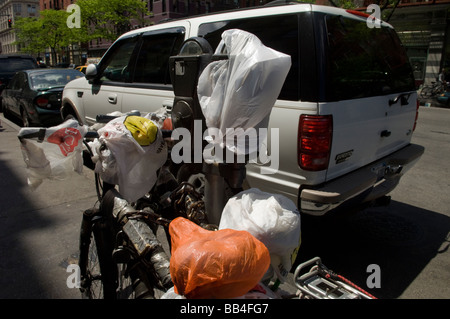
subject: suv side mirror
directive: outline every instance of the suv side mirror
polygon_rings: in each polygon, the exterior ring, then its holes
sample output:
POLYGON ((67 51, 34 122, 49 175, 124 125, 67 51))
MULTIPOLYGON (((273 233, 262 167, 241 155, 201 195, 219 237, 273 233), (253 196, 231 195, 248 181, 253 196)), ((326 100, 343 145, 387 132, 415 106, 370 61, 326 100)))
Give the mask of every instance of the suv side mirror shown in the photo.
POLYGON ((89 64, 86 69, 86 71, 85 76, 87 80, 94 80, 96 78, 98 74, 97 69, 97 65, 95 64, 89 64))

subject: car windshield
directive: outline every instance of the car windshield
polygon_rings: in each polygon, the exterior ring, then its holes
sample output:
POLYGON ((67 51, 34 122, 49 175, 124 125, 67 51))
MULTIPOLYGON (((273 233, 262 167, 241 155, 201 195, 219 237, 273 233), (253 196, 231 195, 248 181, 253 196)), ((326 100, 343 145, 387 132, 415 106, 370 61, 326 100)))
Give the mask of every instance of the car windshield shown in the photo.
POLYGON ((3 59, 4 58, 0 59, 0 68, 1 72, 8 73, 10 73, 15 72, 19 70, 32 69, 36 68, 36 66, 33 60, 29 59, 17 58, 11 58, 3 59))
POLYGON ((45 70, 47 71, 38 72, 30 74, 30 80, 31 88, 35 90, 45 90, 58 87, 63 87, 69 82, 73 80, 85 76, 81 72, 74 70, 45 70))

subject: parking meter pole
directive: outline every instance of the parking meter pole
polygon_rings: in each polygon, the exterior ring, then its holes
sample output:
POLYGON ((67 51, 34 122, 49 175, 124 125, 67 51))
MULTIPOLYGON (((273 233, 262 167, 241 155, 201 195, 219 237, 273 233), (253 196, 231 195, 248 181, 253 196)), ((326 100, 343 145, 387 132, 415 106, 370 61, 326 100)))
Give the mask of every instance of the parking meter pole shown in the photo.
POLYGON ((219 165, 214 163, 210 164, 204 163, 203 167, 203 171, 205 175, 205 207, 207 214, 208 222, 212 224, 219 225, 223 209, 226 203, 227 199, 225 194, 226 190, 224 177, 220 174, 219 165))
POLYGON ((243 190, 243 185, 246 175, 246 163, 214 163, 210 164, 206 163, 203 166, 203 171, 205 175, 205 206, 208 217, 208 222, 214 224, 219 225, 222 212, 230 196, 232 196, 243 190))

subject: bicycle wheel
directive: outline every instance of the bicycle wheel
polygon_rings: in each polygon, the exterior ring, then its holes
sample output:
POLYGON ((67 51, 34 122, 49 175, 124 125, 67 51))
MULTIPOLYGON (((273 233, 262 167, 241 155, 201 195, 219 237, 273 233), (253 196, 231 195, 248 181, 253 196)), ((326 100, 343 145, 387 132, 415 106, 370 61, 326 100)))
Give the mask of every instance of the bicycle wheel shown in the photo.
POLYGON ((160 279, 168 279, 165 277, 158 277, 168 269, 169 265, 164 263, 164 259, 161 254, 166 253, 169 248, 168 240, 166 235, 165 228, 161 226, 151 230, 152 227, 148 226, 150 232, 154 232, 155 238, 159 241, 164 240, 160 247, 154 249, 158 249, 159 255, 154 255, 155 251, 149 254, 140 256, 136 251, 134 245, 123 232, 119 235, 118 246, 114 251, 113 257, 118 266, 118 283, 117 296, 121 299, 160 299, 163 294, 173 285, 160 279))
POLYGON ((422 88, 421 92, 420 93, 421 98, 426 99, 431 98, 433 95, 433 87, 425 86, 427 87, 422 88))
POLYGON ((117 267, 112 258, 112 253, 114 245, 113 237, 114 237, 108 224, 98 212, 98 210, 87 210, 83 215, 80 236, 80 254, 79 263, 81 275, 81 286, 80 290, 84 299, 116 299, 117 277, 117 267))
POLYGON ((444 92, 444 88, 443 85, 438 85, 434 87, 433 93, 433 97, 436 96, 437 96, 443 93, 444 92))

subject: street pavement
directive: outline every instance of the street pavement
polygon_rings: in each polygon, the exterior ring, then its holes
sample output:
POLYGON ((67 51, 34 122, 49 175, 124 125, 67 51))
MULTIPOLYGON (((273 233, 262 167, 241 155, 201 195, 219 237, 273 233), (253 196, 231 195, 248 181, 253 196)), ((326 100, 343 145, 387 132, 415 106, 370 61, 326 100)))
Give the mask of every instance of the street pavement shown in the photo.
MULTIPOLYGON (((327 267, 342 275, 377 297, 385 299, 450 299, 450 164, 450 109, 420 107, 419 124, 413 136, 413 142, 426 146, 425 154, 412 170, 407 173, 392 194, 392 200, 389 206, 368 208, 358 213, 317 219, 302 218, 302 243, 297 263, 319 255, 327 267), (368 278, 372 275, 370 265, 379 265, 380 287, 368 287, 368 278)), ((34 191, 26 184, 26 171, 17 136, 20 127, 0 115, 0 235, 0 299, 8 298, 19 299, 79 299, 80 295, 77 289, 68 288, 66 282, 70 273, 66 272, 68 264, 77 262, 79 229, 82 211, 94 205, 96 199, 93 173, 86 168, 81 175, 75 174, 67 181, 46 181, 34 191)))

